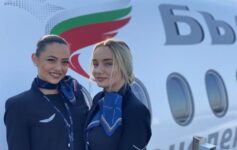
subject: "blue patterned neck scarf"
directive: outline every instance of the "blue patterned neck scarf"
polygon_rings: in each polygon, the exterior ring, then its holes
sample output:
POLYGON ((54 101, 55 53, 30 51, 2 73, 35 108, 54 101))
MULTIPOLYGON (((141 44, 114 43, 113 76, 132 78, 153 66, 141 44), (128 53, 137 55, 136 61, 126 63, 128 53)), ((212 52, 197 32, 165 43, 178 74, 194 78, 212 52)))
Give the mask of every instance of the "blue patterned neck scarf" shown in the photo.
POLYGON ((94 117, 91 122, 87 127, 87 130, 89 130, 96 127, 100 125, 102 126, 106 134, 106 135, 111 136, 116 130, 116 129, 122 125, 122 96, 116 92, 108 92, 110 93, 105 93, 104 97, 98 102, 99 104, 99 111, 94 117))
POLYGON ((48 89, 58 89, 59 91, 63 96, 66 99, 73 104, 77 103, 76 102, 76 99, 75 94, 78 95, 82 94, 81 91, 81 86, 76 80, 69 76, 65 76, 58 84, 53 84, 43 80, 39 78, 40 77, 35 78, 34 82, 36 83, 39 88, 48 89))

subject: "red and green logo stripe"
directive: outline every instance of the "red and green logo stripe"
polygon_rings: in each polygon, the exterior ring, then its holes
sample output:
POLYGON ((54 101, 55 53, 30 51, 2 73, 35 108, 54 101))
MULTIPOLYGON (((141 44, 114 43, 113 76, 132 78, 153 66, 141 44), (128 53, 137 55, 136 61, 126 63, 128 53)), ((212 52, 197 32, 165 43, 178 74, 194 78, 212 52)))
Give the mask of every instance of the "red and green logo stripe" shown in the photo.
POLYGON ((89 75, 84 71, 79 62, 79 58, 80 54, 74 54, 74 52, 78 51, 83 48, 89 46, 106 39, 109 38, 114 37, 117 33, 117 29, 121 28, 122 27, 128 23, 131 17, 130 18, 129 14, 131 11, 132 7, 128 7, 126 8, 109 11, 90 14, 71 18, 63 21, 57 24, 51 29, 51 33, 59 35, 63 37, 70 43, 71 53, 71 63, 70 68, 78 73, 83 76, 89 78, 89 75))

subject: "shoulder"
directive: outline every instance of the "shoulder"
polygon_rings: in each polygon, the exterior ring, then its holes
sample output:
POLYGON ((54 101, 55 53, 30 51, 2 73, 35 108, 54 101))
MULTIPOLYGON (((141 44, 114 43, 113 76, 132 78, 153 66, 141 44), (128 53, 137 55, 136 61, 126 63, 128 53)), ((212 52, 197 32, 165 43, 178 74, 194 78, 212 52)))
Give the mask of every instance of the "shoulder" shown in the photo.
POLYGON ((35 92, 35 91, 31 89, 26 91, 25 91, 17 95, 13 96, 6 100, 5 105, 5 111, 7 112, 11 111, 10 112, 14 111, 15 112, 20 112, 25 114, 26 113, 39 107, 43 104, 45 104, 42 101, 40 96, 39 93, 35 92))
POLYGON ((146 118, 150 119, 150 112, 146 106, 131 92, 127 93, 124 99, 125 103, 124 101, 124 111, 125 115, 127 115, 135 117, 139 117, 140 119, 142 118, 146 118))
POLYGON ((31 90, 27 90, 29 91, 26 91, 11 97, 8 99, 7 99, 6 103, 6 107, 9 106, 20 105, 18 106, 26 104, 30 101, 31 101, 34 96, 32 95, 34 95, 32 91, 31 90))
POLYGON ((5 122, 10 119, 10 120, 16 117, 19 118, 25 118, 29 115, 28 110, 31 109, 33 100, 35 100, 36 99, 32 96, 32 92, 30 91, 26 91, 24 92, 9 98, 6 102, 5 105, 5 109, 4 120, 5 122))
POLYGON ((124 99, 125 106, 133 108, 142 109, 140 110, 147 109, 145 105, 134 95, 132 91, 128 91, 124 97, 123 99, 124 99))
POLYGON ((125 99, 123 108, 122 112, 123 114, 123 122, 124 128, 128 130, 127 132, 128 132, 132 134, 137 135, 137 131, 142 130, 139 134, 144 134, 144 139, 146 136, 148 140, 149 139, 151 134, 151 116, 150 112, 146 106, 132 93, 127 95, 129 96, 125 99), (131 133, 132 131, 134 133, 131 133))

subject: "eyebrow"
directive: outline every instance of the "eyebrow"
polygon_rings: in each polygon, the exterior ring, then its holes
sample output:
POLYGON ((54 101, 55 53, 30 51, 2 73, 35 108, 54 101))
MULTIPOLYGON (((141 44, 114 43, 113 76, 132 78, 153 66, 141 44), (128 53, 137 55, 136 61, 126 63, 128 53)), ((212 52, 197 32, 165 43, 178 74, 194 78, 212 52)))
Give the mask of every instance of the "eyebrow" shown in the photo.
POLYGON ((113 59, 103 59, 103 61, 113 61, 113 59))
MULTIPOLYGON (((60 59, 58 57, 52 56, 48 56, 48 58, 60 59)), ((69 60, 69 58, 61 58, 64 60, 69 60)))
MULTIPOLYGON (((109 58, 108 59, 104 59, 101 61, 112 61, 114 60, 109 58)), ((92 59, 92 61, 97 61, 97 59, 92 59)))

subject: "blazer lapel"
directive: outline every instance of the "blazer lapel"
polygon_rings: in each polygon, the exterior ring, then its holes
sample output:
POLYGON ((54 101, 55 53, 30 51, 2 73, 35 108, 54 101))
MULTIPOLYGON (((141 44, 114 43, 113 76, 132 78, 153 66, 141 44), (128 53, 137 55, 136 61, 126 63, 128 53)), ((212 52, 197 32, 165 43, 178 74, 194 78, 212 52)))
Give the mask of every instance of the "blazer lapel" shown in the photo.
POLYGON ((96 108, 100 107, 98 106, 98 102, 103 96, 104 95, 102 91, 101 93, 100 93, 94 97, 93 102, 93 104, 87 116, 86 123, 85 121, 84 134, 84 138, 87 139, 87 130, 86 132, 87 127, 91 120, 94 115, 95 115, 96 109, 96 108))

